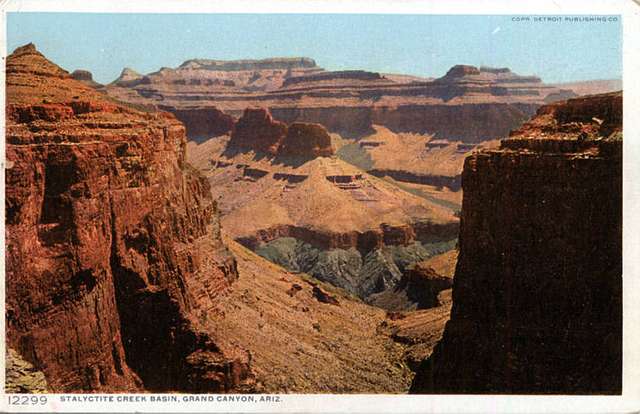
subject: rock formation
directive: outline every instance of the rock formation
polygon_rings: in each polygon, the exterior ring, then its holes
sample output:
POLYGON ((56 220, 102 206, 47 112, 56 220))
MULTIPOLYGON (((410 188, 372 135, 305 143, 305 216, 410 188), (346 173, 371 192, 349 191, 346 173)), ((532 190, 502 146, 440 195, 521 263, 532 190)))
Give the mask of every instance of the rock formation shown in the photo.
POLYGON ((322 125, 316 124, 294 123, 289 126, 279 121, 274 121, 269 111, 263 108, 247 108, 235 126, 228 144, 230 150, 237 149, 272 155, 288 157, 298 157, 311 159, 319 157, 328 157, 334 153, 330 135, 322 125))
POLYGON ((238 121, 229 141, 229 146, 233 148, 239 148, 268 153, 274 155, 277 153, 281 143, 287 133, 287 125, 278 121, 274 121, 270 113, 265 108, 246 108, 242 116, 238 121))
POLYGON ((401 280, 398 287, 407 289, 409 298, 415 301, 418 309, 423 309, 432 307, 441 306, 442 304, 438 298, 440 291, 452 288, 452 278, 437 274, 435 270, 422 262, 418 262, 409 268, 405 273, 403 280, 401 280))
POLYGON ((447 289, 438 293, 438 306, 418 310, 406 311, 387 311, 387 319, 381 323, 378 329, 383 332, 387 332, 396 342, 406 346, 404 357, 405 362, 410 369, 415 372, 425 358, 429 357, 437 343, 441 338, 450 314, 451 306, 451 289, 447 289))
POLYGON ((254 60, 250 59, 229 61, 204 59, 194 59, 186 61, 180 65, 179 69, 198 70, 204 70, 226 72, 255 71, 278 71, 285 70, 290 72, 286 73, 290 76, 292 70, 300 70, 304 71, 305 69, 318 70, 316 63, 313 59, 302 57, 294 57, 290 58, 270 58, 259 60, 254 60))
MULTIPOLYGON (((187 135, 188 139, 199 142, 212 138, 231 133, 235 126, 235 119, 231 116, 224 113, 214 107, 204 107, 200 108, 186 110, 178 109, 172 111, 176 118, 184 124, 190 126, 187 130, 187 135)), ((159 109, 165 109, 161 104, 159 109)))
POLYGON ((417 262, 406 268, 401 278, 393 288, 370 296, 367 300, 368 303, 393 311, 399 311, 419 309, 425 309, 442 306, 439 296, 441 291, 451 289, 453 282, 452 277, 439 274, 425 262, 417 262))
POLYGON ((293 123, 287 128, 287 134, 283 140, 278 153, 285 156, 294 156, 310 158, 327 157, 334 154, 331 141, 331 137, 323 126, 319 124, 293 123))
POLYGON ((118 86, 125 87, 133 86, 137 84, 142 80, 143 76, 134 70, 130 68, 124 68, 118 78, 113 81, 112 85, 118 86))
MULTIPOLYGON (((230 115, 240 117, 246 107, 259 106, 268 108, 275 119, 290 124, 294 122, 319 123, 331 132, 335 132, 347 137, 358 137, 371 132, 373 124, 383 126, 395 132, 408 132, 435 135, 440 138, 475 143, 503 137, 530 117, 538 107, 551 99, 559 100, 576 95, 570 91, 544 84, 536 76, 520 76, 505 68, 478 68, 471 66, 455 66, 444 77, 434 80, 422 80, 406 76, 387 76, 374 72, 355 70, 330 72, 318 67, 311 58, 271 59, 261 61, 214 61, 198 59, 189 61, 174 69, 168 68, 137 78, 134 82, 123 84, 120 78, 106 88, 108 94, 128 102, 161 105, 168 111, 186 111, 213 106, 230 115)), ((188 135, 193 125, 187 122, 188 135)))
POLYGON ((142 390, 163 391, 216 392, 248 390, 252 383, 248 354, 240 349, 219 349, 212 332, 203 325, 216 301, 224 296, 237 276, 236 265, 220 239, 216 204, 212 200, 208 183, 185 161, 185 129, 170 113, 140 112, 105 99, 104 95, 76 80, 47 59, 32 44, 16 49, 7 59, 6 282, 6 343, 45 375, 51 391, 133 392, 142 390))
POLYGON ((72 72, 71 77, 76 80, 80 81, 84 83, 88 86, 90 86, 94 88, 98 88, 103 86, 93 80, 93 76, 91 72, 86 70, 74 70, 76 71, 72 72))
POLYGON ((17 352, 10 348, 7 348, 5 363, 5 380, 4 389, 5 393, 45 393, 49 392, 47 381, 43 373, 33 367, 33 365, 23 359, 17 352))
POLYGON ((480 75, 481 73, 479 69, 474 66, 468 65, 455 65, 445 74, 444 78, 446 79, 463 77, 469 75, 480 75))
POLYGON ((542 107, 534 118, 502 142, 501 149, 481 152, 467 158, 462 179, 464 191, 460 236, 460 251, 453 290, 453 309, 443 337, 432 356, 423 362, 410 390, 417 393, 498 393, 621 394, 622 363, 622 92, 573 99, 542 107))
POLYGON ((237 241, 272 261, 292 271, 307 273, 364 298, 373 293, 393 288, 401 278, 402 272, 408 265, 453 248, 458 230, 458 221, 452 210, 406 192, 385 181, 371 176, 332 155, 331 137, 321 125, 295 123, 288 127, 271 119, 267 110, 248 109, 230 138, 219 137, 198 145, 189 144, 189 160, 209 178, 214 198, 220 200, 224 228, 237 241))

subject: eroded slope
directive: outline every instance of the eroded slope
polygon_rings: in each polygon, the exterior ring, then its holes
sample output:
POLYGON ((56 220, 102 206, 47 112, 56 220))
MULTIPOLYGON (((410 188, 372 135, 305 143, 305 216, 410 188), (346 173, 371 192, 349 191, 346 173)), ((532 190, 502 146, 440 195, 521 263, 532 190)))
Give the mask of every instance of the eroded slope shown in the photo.
POLYGON ((457 220, 452 209, 411 194, 385 181, 372 176, 332 155, 331 138, 320 125, 295 123, 289 126, 272 119, 265 110, 246 110, 231 138, 219 137, 198 145, 189 144, 189 158, 209 179, 214 195, 220 202, 224 227, 235 239, 273 261, 293 271, 303 271, 363 297, 395 286, 407 265, 452 248, 457 234, 457 220))
POLYGON ((292 274, 260 257, 235 242, 229 242, 230 248, 237 258, 240 277, 231 294, 220 303, 218 310, 226 316, 214 319, 212 324, 225 343, 248 349, 252 356, 252 364, 258 383, 258 390, 265 392, 319 393, 405 393, 414 374, 404 361, 405 345, 395 341, 383 328, 389 321, 382 309, 369 306, 340 290, 304 275, 292 274), (312 293, 316 287, 336 300, 335 304, 322 302, 312 293))

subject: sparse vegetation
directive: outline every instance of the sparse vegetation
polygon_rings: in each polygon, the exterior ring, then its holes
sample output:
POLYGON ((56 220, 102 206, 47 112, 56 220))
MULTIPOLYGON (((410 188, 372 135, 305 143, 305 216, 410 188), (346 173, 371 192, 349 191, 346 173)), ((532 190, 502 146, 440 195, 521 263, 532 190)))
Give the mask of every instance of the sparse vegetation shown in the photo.
POLYGON ((373 163, 372 159, 370 155, 367 151, 360 147, 359 143, 357 142, 351 142, 342 146, 337 152, 337 156, 341 159, 365 171, 373 168, 373 163))

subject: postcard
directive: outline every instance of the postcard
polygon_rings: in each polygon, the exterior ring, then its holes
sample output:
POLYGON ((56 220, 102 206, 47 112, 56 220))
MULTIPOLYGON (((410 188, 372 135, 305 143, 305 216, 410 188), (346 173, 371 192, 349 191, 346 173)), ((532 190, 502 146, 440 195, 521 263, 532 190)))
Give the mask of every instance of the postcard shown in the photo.
POLYGON ((635 208, 640 190, 638 119, 638 5, 633 2, 544 1, 534 6, 495 1, 447 4, 408 1, 274 2, 132 2, 127 4, 25 1, 5 1, 3 147, 4 253, 3 258, 4 412, 632 412, 640 410, 638 270, 640 244, 635 208))

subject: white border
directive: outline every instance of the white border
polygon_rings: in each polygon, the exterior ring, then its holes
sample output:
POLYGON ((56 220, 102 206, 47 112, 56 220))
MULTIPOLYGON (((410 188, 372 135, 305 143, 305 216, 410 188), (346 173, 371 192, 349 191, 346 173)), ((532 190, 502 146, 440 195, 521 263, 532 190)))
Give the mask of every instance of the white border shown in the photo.
MULTIPOLYGON (((622 15, 624 38, 623 82, 624 92, 624 251, 623 274, 624 320, 624 350, 623 395, 607 397, 519 396, 473 396, 321 395, 280 395, 281 403, 223 403, 206 404, 198 403, 164 404, 124 403, 60 403, 61 394, 48 394, 49 403, 45 406, 7 407, 7 396, 0 396, 0 410, 16 412, 37 411, 94 412, 134 411, 143 412, 348 412, 358 413, 379 412, 402 412, 407 413, 430 412, 453 413, 517 412, 526 413, 570 413, 640 412, 640 281, 637 268, 640 261, 640 220, 633 209, 640 201, 640 119, 637 112, 640 107, 640 86, 637 78, 640 73, 640 6, 631 0, 542 0, 534 2, 518 2, 506 0, 460 0, 456 1, 416 0, 224 0, 206 3, 190 0, 141 0, 133 2, 62 0, 0 0, 1 15, 0 52, 6 58, 6 12, 49 11, 99 12, 122 13, 134 12, 163 13, 307 13, 402 14, 512 14, 535 15, 586 14, 622 15)), ((4 109, 0 115, 1 140, 0 149, 4 167, 4 109)), ((4 168, 0 168, 0 197, 4 201, 4 168)), ((4 307, 4 282, 0 286, 0 306, 4 307)), ((0 259, 0 271, 4 281, 4 254, 0 259)), ((0 100, 5 103, 5 89, 3 85, 0 89, 0 100)), ((0 74, 0 84, 5 85, 4 66, 0 74)), ((4 226, 0 226, 0 239, 4 246, 4 226)), ((5 342, 0 340, 0 356, 4 353, 5 342)), ((0 329, 4 334, 4 318, 0 318, 0 329)), ((0 381, 4 384, 4 370, 0 370, 0 381)), ((4 224, 4 207, 0 217, 4 224)))

